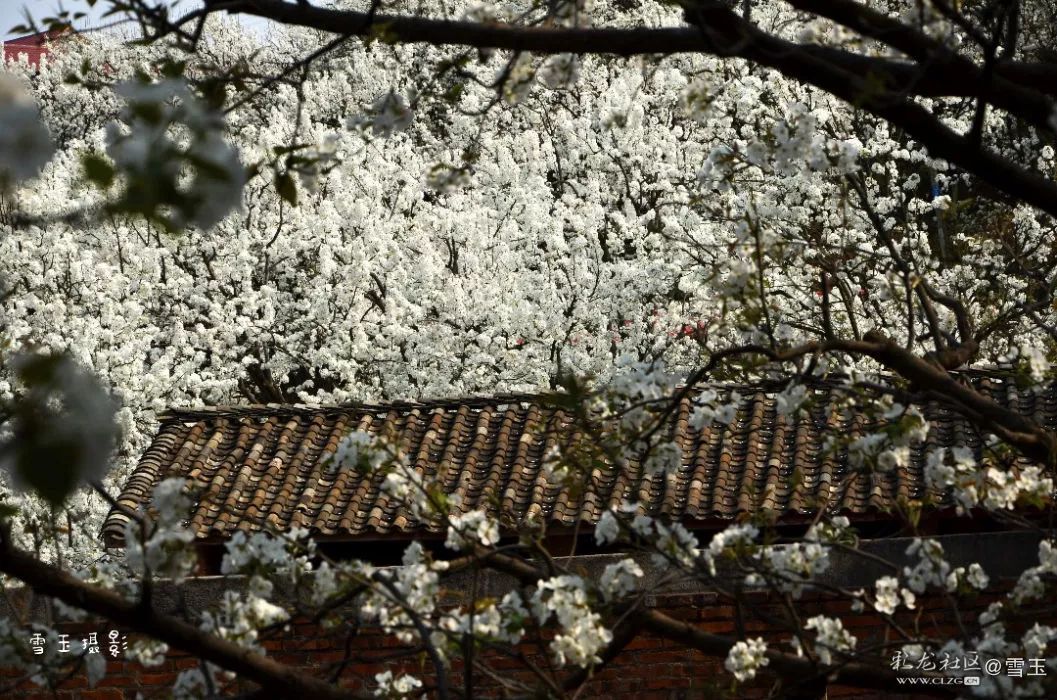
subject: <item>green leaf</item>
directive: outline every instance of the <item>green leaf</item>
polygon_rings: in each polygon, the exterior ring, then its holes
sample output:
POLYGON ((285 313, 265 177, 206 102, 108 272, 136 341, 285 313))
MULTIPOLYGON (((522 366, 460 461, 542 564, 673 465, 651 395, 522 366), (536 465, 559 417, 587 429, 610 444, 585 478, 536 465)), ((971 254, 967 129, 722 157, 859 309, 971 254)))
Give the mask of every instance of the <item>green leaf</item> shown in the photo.
POLYGON ((107 160, 100 156, 95 154, 86 154, 83 158, 82 162, 86 177, 92 182, 105 189, 111 185, 114 179, 115 171, 113 167, 107 160))
POLYGON ((5 503, 0 503, 0 521, 15 517, 19 512, 19 507, 5 503))
POLYGON ((293 206, 297 207, 297 190, 293 179, 288 172, 284 172, 276 177, 276 188, 281 198, 289 203, 293 206))

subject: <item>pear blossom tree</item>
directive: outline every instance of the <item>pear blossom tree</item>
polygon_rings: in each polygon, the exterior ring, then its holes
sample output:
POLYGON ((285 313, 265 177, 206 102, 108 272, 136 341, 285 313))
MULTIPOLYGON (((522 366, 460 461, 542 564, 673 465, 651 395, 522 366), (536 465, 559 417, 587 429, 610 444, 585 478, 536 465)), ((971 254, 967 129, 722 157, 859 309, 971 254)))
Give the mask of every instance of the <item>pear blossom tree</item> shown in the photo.
MULTIPOLYGON (((423 13, 407 3, 323 7, 270 0, 211 0, 183 15, 137 0, 108 0, 115 12, 133 15, 151 42, 132 46, 92 35, 70 39, 38 71, 12 64, 0 77, 0 149, 5 417, 0 572, 52 599, 61 618, 101 615, 142 635, 129 652, 148 667, 172 647, 202 658, 172 689, 177 698, 215 696, 238 678, 290 695, 345 698, 360 692, 269 659, 260 642, 299 615, 349 630, 373 624, 428 660, 426 673, 411 675, 399 663, 358 686, 382 697, 471 696, 485 679, 512 694, 576 695, 641 633, 664 637, 721 660, 735 684, 776 677, 782 696, 823 697, 828 682, 898 693, 893 654, 924 680, 962 679, 963 670, 923 670, 916 662, 938 654, 1044 658, 1057 629, 1046 624, 1057 576, 1057 548, 1050 528, 1057 435, 966 382, 965 367, 996 365, 1021 385, 1048 381, 1054 349, 1055 94, 1048 2, 889 2, 870 7, 850 0, 682 4, 568 3, 451 7, 423 13), (956 568, 917 525, 928 495, 893 512, 914 535, 906 566, 891 562, 872 588, 845 590, 820 583, 835 552, 870 558, 846 517, 820 515, 801 537, 788 539, 764 516, 735 524, 708 540, 629 501, 605 513, 593 531, 596 544, 636 554, 610 564, 596 580, 580 576, 547 551, 542 527, 464 510, 411 464, 398 441, 352 433, 332 457, 333 468, 385 474, 385 490, 446 533, 444 556, 410 545, 399 568, 328 558, 299 530, 234 537, 221 567, 242 586, 202 613, 163 614, 151 602, 160 580, 182 582, 194 568, 186 483, 165 480, 155 491, 156 518, 131 512, 124 560, 101 559, 88 545, 162 408, 173 403, 328 402, 510 391, 542 391, 573 415, 587 439, 547 458, 548 480, 575 490, 600 462, 618 470, 634 456, 646 479, 665 479, 678 465, 679 449, 661 438, 677 399, 693 396, 692 426, 731 422, 740 398, 720 383, 769 383, 784 414, 809 410, 818 381, 828 382, 885 428, 861 436, 834 434, 825 449, 846 451, 854 474, 904 469, 931 429, 919 404, 939 400, 989 438, 983 452, 936 449, 927 454, 926 481, 965 517, 981 513, 1043 531, 1036 562, 981 615, 962 612, 990 585, 987 560, 956 568), (761 591, 783 604, 770 636, 711 634, 647 606, 648 595, 680 581, 696 582, 735 603, 761 591), (877 613, 888 627, 884 645, 865 645, 837 615, 801 615, 801 599, 810 590, 877 613), (502 572, 515 582, 503 597, 442 604, 447 580, 481 568, 502 572), (946 601, 960 631, 940 636, 912 614, 929 595, 946 601), (283 24, 263 41, 218 14, 254 14, 283 24), (519 659, 527 673, 505 677, 490 666, 498 657, 519 659), (647 583, 645 561, 668 573, 647 583), (536 644, 546 665, 520 652, 536 644)), ((33 655, 28 620, 0 620, 0 664, 45 687, 84 669, 93 684, 107 672, 97 654, 33 655)), ((970 692, 987 697, 1051 697, 1054 677, 988 676, 970 692)), ((953 697, 962 686, 935 684, 918 688, 953 697)))

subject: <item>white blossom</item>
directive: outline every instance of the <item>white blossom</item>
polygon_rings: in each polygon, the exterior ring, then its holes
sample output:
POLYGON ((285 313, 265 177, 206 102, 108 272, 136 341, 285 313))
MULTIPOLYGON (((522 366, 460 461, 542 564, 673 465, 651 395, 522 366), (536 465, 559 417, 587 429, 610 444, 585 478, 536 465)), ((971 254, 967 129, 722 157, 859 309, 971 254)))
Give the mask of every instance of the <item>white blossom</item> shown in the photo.
POLYGON ((331 459, 335 468, 339 469, 358 468, 362 466, 376 467, 381 456, 380 450, 371 450, 375 440, 371 434, 356 430, 351 432, 340 441, 331 459))
POLYGON ((918 562, 912 567, 904 567, 903 574, 910 589, 918 594, 924 593, 928 586, 938 586, 945 587, 947 577, 951 570, 949 563, 945 560, 943 548, 941 544, 935 540, 915 538, 905 552, 909 556, 918 556, 918 562))
POLYGON ((375 697, 382 697, 393 698, 406 697, 422 687, 422 681, 415 677, 406 674, 395 677, 391 669, 374 675, 374 680, 378 687, 374 691, 375 697))
MULTIPOLYGON (((125 175, 127 188, 140 187, 134 183, 159 180, 182 196, 169 216, 176 227, 193 225, 203 229, 210 229, 241 203, 244 173, 237 151, 224 138, 224 119, 219 113, 207 107, 192 94, 184 82, 173 78, 157 82, 127 81, 117 87, 117 93, 125 99, 127 107, 123 114, 123 127, 113 123, 107 127, 107 152, 119 173, 125 175), (191 135, 188 141, 175 134, 183 129, 191 135)), ((138 188, 127 191, 128 204, 137 209, 147 209, 147 213, 163 215, 162 208, 172 204, 153 190, 138 188)))
POLYGON ((404 96, 391 90, 377 98, 372 105, 371 111, 372 115, 371 125, 374 135, 387 138, 396 133, 406 130, 411 123, 414 115, 404 96))
POLYGON ((580 72, 580 59, 574 54, 558 54, 549 58, 543 65, 539 73, 540 82, 549 89, 556 90, 566 89, 578 81, 580 72))
POLYGON ((768 665, 769 660, 766 656, 767 645, 761 637, 736 642, 730 650, 724 662, 724 667, 735 676, 738 681, 750 680, 755 677, 758 670, 762 667, 768 665))
POLYGON ((857 641, 856 637, 850 634, 843 626, 841 620, 818 615, 807 620, 805 628, 816 632, 815 650, 820 662, 825 665, 832 665, 834 660, 834 652, 847 653, 854 651, 857 641))
POLYGON ((518 104, 527 96, 535 79, 536 73, 531 55, 523 52, 519 54, 509 67, 503 86, 503 98, 510 104, 518 104))
POLYGON ((779 415, 785 416, 794 414, 801 406, 807 398, 807 388, 801 384, 792 384, 781 392, 775 396, 776 404, 776 409, 779 415))
POLYGON ((644 573, 641 567, 632 559, 625 559, 606 566, 599 580, 599 588, 605 600, 612 600, 622 598, 626 596, 637 588, 639 579, 643 577, 644 573))
POLYGON ((891 576, 885 576, 875 582, 876 589, 874 607, 879 612, 890 615, 896 611, 901 603, 908 609, 914 609, 916 600, 914 592, 900 586, 898 578, 891 576))
MULTIPOLYGON (((172 689, 172 697, 176 700, 198 700, 208 695, 210 687, 215 687, 215 683, 211 683, 200 668, 182 670, 178 675, 172 689)), ((211 680, 213 675, 211 671, 207 670, 211 680)))
POLYGON ((446 546, 456 550, 462 550, 474 545, 480 545, 486 547, 494 546, 499 540, 499 530, 498 523, 480 510, 475 510, 462 514, 454 515, 449 518, 446 546))
POLYGON ((594 528, 594 536, 597 545, 602 546, 616 542, 620 535, 620 525, 618 520, 611 509, 603 512, 594 528))
POLYGON ((149 571, 152 575, 181 580, 190 574, 196 563, 195 551, 188 546, 194 539, 194 532, 182 522, 188 512, 190 501, 186 494, 186 481, 181 478, 170 478, 160 482, 155 488, 153 502, 157 510, 157 519, 145 538, 140 537, 140 522, 132 519, 125 526, 125 561, 132 571, 139 573, 149 571))
POLYGON ((812 579, 825 572, 829 565, 828 548, 816 542, 809 541, 782 545, 761 546, 753 556, 769 572, 777 576, 777 586, 779 590, 790 593, 794 598, 799 598, 804 588, 812 579))
POLYGON ((1042 658, 1046 656, 1046 650, 1050 642, 1057 638, 1057 629, 1048 625, 1042 625, 1036 622, 1024 635, 1021 642, 1025 652, 1025 656, 1031 658, 1042 658))
POLYGON ((600 615, 590 609, 586 586, 580 577, 569 575, 561 575, 539 582, 531 601, 531 608, 534 616, 541 624, 546 622, 553 616, 557 618, 562 632, 555 635, 549 645, 555 661, 560 666, 568 665, 589 666, 601 662, 599 653, 612 639, 612 632, 602 625, 600 615))
POLYGON ((148 668, 158 666, 165 662, 167 653, 169 648, 167 644, 158 640, 148 639, 139 639, 130 642, 125 653, 125 657, 148 668))

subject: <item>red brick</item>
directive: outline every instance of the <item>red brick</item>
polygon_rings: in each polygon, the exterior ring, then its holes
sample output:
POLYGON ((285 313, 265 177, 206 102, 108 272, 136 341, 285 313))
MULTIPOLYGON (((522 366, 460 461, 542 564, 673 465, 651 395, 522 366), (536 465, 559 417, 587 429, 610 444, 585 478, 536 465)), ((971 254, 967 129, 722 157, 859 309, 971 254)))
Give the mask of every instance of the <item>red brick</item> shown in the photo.
POLYGON ((114 688, 98 688, 96 689, 86 690, 78 694, 82 700, 125 700, 125 695, 121 690, 114 688))
POLYGON ((120 673, 112 673, 108 668, 108 673, 96 685, 97 688, 108 688, 112 687, 123 688, 135 687, 135 678, 131 675, 120 673))
POLYGON ((88 687, 87 677, 82 674, 77 675, 65 680, 59 687, 62 690, 71 690, 84 688, 88 687))

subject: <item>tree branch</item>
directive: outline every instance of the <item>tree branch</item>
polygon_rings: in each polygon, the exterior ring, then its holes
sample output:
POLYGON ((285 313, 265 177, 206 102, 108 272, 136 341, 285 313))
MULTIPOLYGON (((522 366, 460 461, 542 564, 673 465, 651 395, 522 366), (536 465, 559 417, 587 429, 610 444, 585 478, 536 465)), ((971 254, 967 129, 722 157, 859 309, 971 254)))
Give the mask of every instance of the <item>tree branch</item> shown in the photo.
MULTIPOLYGON (((830 682, 858 687, 893 691, 904 687, 897 681, 897 674, 886 668, 867 663, 851 662, 833 668, 822 669, 809 659, 768 649, 769 668, 785 680, 800 683, 815 681, 824 676, 830 682)), ((633 629, 638 628, 681 643, 711 656, 726 656, 737 640, 733 638, 707 633, 688 623, 678 621, 658 611, 637 608, 629 611, 619 635, 614 638, 614 652, 628 643, 634 636, 633 629)), ((478 547, 477 554, 485 564, 514 577, 524 585, 533 585, 545 576, 544 572, 523 560, 478 547)), ((956 694, 942 686, 921 686, 930 688, 925 693, 946 697, 956 694)), ((573 677, 579 681, 584 677, 579 674, 573 677)))
MULTIPOLYGON (((768 649, 766 653, 769 662, 767 668, 785 680, 792 680, 810 684, 822 677, 829 683, 879 690, 902 692, 897 690, 906 687, 899 683, 897 674, 885 667, 861 662, 849 662, 830 668, 821 668, 809 659, 768 649)), ((654 634, 680 643, 711 656, 726 656, 736 641, 728 637, 708 633, 688 623, 678 621, 656 610, 643 610, 633 614, 643 627, 654 634)), ((917 692, 944 697, 952 697, 958 694, 947 686, 938 685, 934 686, 916 686, 924 689, 917 692)), ((931 674, 921 674, 925 678, 931 674)))
MULTIPOLYGON (((981 69, 966 57, 957 53, 944 44, 922 32, 895 19, 852 0, 785 0, 791 7, 829 19, 866 37, 873 39, 901 52, 918 62, 945 65, 960 71, 968 71, 975 76, 981 69)), ((1057 96, 1057 66, 1050 64, 1028 63, 999 58, 994 64, 995 75, 1015 84, 1052 96, 1057 96)))
POLYGON ((0 571, 10 575, 31 587, 36 593, 58 599, 69 605, 106 618, 116 623, 164 642, 238 674, 243 677, 271 690, 273 696, 330 700, 345 700, 360 697, 354 693, 305 674, 302 670, 291 668, 240 646, 207 633, 178 618, 161 613, 152 608, 145 609, 136 601, 129 601, 117 593, 91 585, 12 546, 9 532, 0 528, 0 571))

